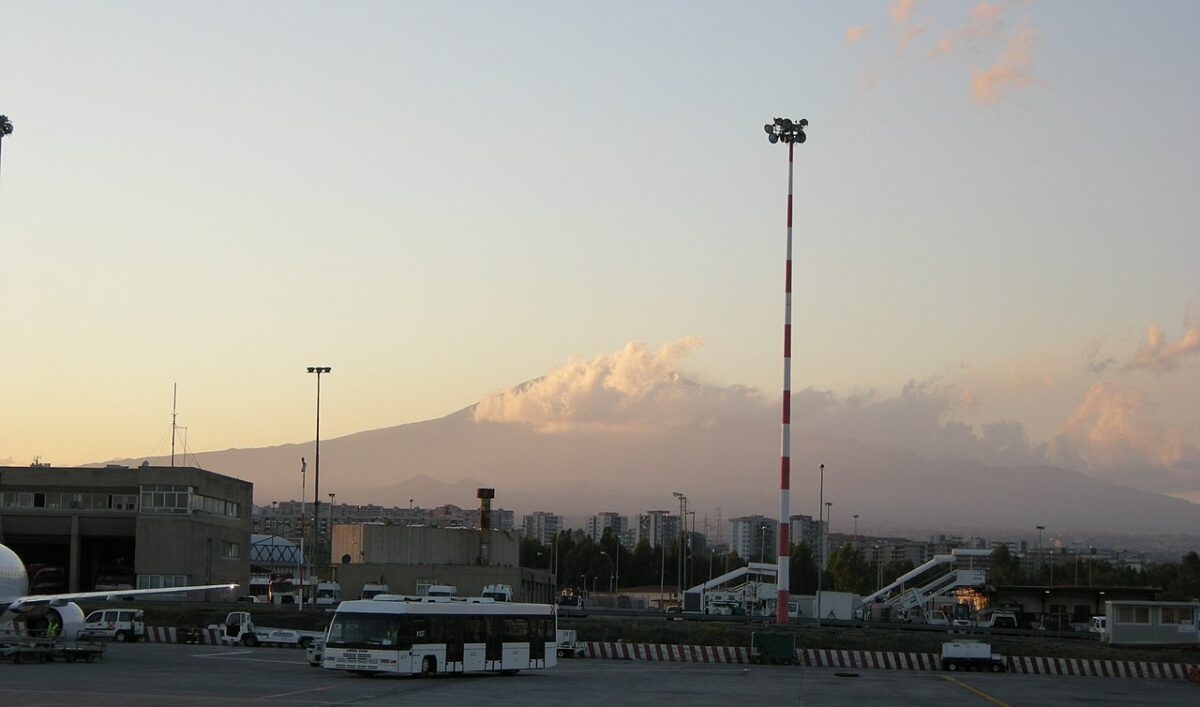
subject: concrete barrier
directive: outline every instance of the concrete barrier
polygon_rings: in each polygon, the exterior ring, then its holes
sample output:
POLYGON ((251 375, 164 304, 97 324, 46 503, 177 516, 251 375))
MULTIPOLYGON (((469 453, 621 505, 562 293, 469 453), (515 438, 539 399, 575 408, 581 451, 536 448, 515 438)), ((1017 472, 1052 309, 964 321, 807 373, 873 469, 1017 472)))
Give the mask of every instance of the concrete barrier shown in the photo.
MULTIPOLYGON (((1172 679, 1189 679, 1200 682, 1200 666, 1175 663, 1011 656, 1006 659, 1009 671, 1017 673, 1071 676, 1172 679)), ((748 649, 743 647, 654 644, 619 642, 585 642, 584 658, 705 663, 749 663, 748 649)), ((923 671, 941 670, 939 655, 934 653, 910 653, 900 652, 822 649, 797 649, 797 663, 811 667, 830 667, 848 669, 869 669, 923 671)))

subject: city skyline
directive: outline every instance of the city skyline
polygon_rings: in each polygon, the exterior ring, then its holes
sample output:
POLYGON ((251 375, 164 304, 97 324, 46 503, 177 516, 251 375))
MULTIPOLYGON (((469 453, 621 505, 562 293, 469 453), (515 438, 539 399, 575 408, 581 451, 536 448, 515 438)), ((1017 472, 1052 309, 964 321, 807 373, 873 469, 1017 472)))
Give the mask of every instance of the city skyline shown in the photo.
MULTIPOLYGON (((315 431, 313 361, 333 366, 322 391, 322 457, 326 441, 473 409, 475 424, 523 426, 544 437, 596 430, 625 439, 719 423, 728 410, 778 410, 786 160, 762 138, 761 125, 779 115, 810 119, 808 143, 797 149, 793 430, 1007 468, 1058 467, 1140 489, 1200 502, 1200 290, 1200 204, 1197 75, 1200 8, 1190 3, 1094 7, 1085 3, 850 3, 814 8, 786 4, 574 7, 406 4, 235 6, 117 2, 103 6, 5 4, 0 60, 8 68, 0 109, 16 128, 4 141, 0 197, 0 328, 7 336, 0 378, 0 464, 81 464, 168 454, 173 384, 190 454, 308 442, 315 431)), ((776 463, 752 469, 754 489, 777 487, 776 463)), ((684 488, 686 471, 671 469, 653 483, 684 488)), ((797 491, 791 512, 814 513, 815 504, 797 491)), ((346 481, 327 465, 321 486, 346 481)), ((813 466, 798 447, 796 468, 813 466)))

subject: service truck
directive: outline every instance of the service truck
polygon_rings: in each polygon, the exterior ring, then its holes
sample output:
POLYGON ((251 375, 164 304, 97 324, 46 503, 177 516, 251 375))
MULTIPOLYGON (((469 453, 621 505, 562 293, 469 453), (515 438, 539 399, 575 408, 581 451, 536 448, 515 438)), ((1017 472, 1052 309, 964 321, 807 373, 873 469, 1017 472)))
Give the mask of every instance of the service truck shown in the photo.
POLYGON ((317 640, 323 638, 325 632, 290 629, 272 628, 254 625, 249 612, 243 611, 233 611, 228 614, 223 625, 210 625, 209 628, 220 630, 222 643, 226 645, 241 645, 252 647, 262 643, 294 644, 306 648, 317 640))
POLYGON ((993 672, 1003 672, 1006 668, 1006 662, 1002 656, 993 652, 989 643, 974 641, 952 641, 942 643, 941 658, 941 666, 943 670, 953 671, 978 668, 991 670, 993 672))
POLYGON ((582 657, 585 653, 585 647, 583 643, 577 640, 577 632, 573 629, 556 629, 557 658, 569 658, 582 657))

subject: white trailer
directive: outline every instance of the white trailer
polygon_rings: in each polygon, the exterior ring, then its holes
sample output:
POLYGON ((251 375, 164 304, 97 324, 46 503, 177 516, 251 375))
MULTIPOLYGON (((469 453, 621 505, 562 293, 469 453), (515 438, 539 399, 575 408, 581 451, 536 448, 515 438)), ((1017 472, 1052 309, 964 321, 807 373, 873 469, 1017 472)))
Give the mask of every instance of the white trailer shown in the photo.
POLYGON ((254 624, 248 611, 235 611, 228 614, 222 627, 214 625, 209 627, 220 630, 222 643, 226 645, 241 645, 252 647, 262 643, 286 644, 297 645, 307 648, 319 639, 323 638, 325 632, 263 627, 254 624))
POLYGON ((943 643, 941 653, 941 666, 943 670, 953 671, 978 668, 991 670, 993 672, 1003 672, 1007 667, 1004 658, 997 653, 992 652, 990 644, 976 641, 953 641, 943 643))

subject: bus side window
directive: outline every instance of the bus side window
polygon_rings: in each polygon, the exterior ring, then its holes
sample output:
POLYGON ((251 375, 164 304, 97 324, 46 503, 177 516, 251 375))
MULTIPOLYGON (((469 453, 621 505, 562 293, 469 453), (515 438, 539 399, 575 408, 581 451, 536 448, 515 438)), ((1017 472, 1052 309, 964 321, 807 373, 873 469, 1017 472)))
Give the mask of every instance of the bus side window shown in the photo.
POLYGON ((412 635, 415 642, 428 642, 429 629, 427 619, 419 618, 413 621, 413 626, 412 635))

